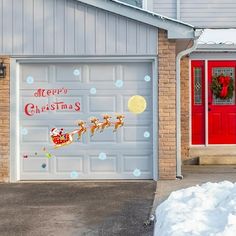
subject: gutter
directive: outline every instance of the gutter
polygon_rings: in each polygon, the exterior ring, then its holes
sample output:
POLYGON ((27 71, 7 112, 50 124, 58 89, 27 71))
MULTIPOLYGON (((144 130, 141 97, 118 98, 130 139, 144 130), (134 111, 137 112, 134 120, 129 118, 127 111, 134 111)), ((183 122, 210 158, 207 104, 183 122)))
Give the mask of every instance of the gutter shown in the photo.
POLYGON ((180 64, 181 58, 189 54, 195 50, 196 50, 198 43, 198 39, 201 35, 203 31, 201 30, 196 30, 195 33, 195 37, 193 43, 193 45, 189 48, 178 53, 176 59, 176 178, 179 179, 183 179, 183 177, 181 169, 182 165, 181 152, 181 87, 180 68, 180 64))

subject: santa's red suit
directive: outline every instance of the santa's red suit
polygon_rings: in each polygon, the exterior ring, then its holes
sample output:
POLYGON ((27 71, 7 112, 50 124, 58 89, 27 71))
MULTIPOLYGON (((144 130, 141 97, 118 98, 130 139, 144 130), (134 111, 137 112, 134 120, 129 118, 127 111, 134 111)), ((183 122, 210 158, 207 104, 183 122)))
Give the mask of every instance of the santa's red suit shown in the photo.
POLYGON ((71 141, 71 135, 69 133, 63 134, 63 129, 60 130, 62 131, 59 131, 55 128, 53 128, 50 133, 51 134, 51 138, 52 142, 56 145, 60 145, 65 144, 70 141, 71 141))

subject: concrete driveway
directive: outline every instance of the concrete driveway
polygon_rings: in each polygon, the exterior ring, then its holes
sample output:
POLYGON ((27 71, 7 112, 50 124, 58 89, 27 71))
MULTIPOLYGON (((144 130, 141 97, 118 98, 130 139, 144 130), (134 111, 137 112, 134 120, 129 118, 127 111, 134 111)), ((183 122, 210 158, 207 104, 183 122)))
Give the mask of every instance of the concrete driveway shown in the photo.
POLYGON ((125 236, 145 236, 153 234, 153 227, 143 227, 143 223, 148 217, 153 201, 156 183, 152 181, 141 181, 139 182, 73 182, 51 183, 29 183, 7 184, 0 184, 0 236, 17 236, 42 236, 78 236, 82 235, 89 236, 97 235, 106 236, 120 235, 125 236))

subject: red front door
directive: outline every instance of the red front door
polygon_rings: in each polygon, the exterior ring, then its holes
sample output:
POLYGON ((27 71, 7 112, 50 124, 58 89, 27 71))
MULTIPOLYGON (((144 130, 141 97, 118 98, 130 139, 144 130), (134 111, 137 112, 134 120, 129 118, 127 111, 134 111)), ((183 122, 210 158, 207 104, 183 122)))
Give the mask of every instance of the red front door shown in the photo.
POLYGON ((213 76, 218 76, 222 74, 228 76, 233 79, 234 87, 235 89, 235 77, 236 61, 209 61, 208 66, 208 144, 236 144, 236 110, 235 93, 234 91, 232 99, 226 99, 216 98, 213 94, 210 88, 212 81, 213 76))

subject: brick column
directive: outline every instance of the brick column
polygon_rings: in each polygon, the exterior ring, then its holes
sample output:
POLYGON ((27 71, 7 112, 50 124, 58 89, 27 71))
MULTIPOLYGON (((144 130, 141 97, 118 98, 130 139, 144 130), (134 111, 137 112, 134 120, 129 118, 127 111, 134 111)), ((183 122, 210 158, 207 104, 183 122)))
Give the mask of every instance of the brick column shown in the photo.
POLYGON ((188 159, 189 155, 189 138, 190 140, 189 133, 189 102, 190 104, 189 95, 189 57, 184 57, 181 61, 181 152, 182 160, 184 160, 188 159))
POLYGON ((9 180, 9 166, 10 144, 10 137, 9 139, 10 131, 10 59, 7 57, 0 57, 0 62, 1 62, 3 58, 4 65, 5 64, 7 68, 6 74, 7 72, 6 78, 0 78, 0 138, 0 182, 8 182, 9 180))
POLYGON ((176 179, 176 42, 173 40, 168 40, 167 36, 167 32, 163 30, 159 30, 158 39, 159 46, 158 47, 158 53, 159 63, 158 67, 159 97, 158 96, 159 104, 159 141, 159 179, 176 179))

